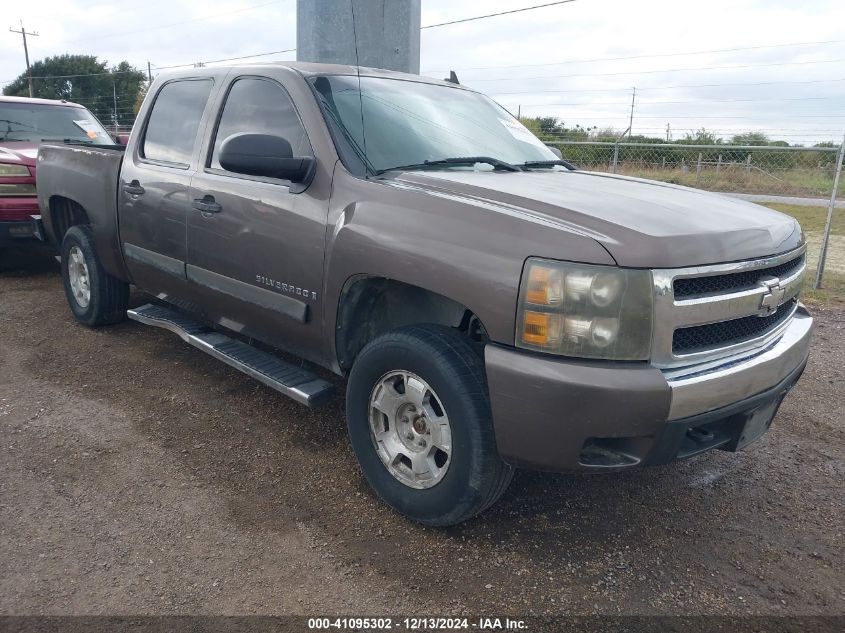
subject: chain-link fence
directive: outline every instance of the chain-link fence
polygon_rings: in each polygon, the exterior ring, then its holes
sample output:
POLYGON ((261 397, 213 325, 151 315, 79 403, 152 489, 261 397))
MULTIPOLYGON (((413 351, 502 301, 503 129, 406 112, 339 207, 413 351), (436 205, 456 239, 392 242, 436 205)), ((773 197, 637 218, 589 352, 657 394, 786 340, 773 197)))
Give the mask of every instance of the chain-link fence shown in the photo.
POLYGON ((842 147, 806 147, 707 145, 558 141, 545 141, 560 150, 563 157, 581 169, 614 173, 651 179, 718 192, 748 196, 754 199, 771 203, 802 204, 816 210, 798 213, 807 234, 814 280, 821 277, 815 269, 821 258, 821 272, 827 274, 836 286, 845 288, 845 178, 836 178, 842 172, 842 147), (814 220, 821 215, 821 226, 814 220), (818 208, 824 208, 828 213, 821 213, 818 208))
MULTIPOLYGON (((596 142, 562 142, 548 143, 561 149, 563 157, 583 169, 616 173, 664 181, 713 191, 784 196, 829 198, 833 187, 838 147, 806 148, 759 146, 698 145, 596 142)), ((840 185, 840 194, 845 186, 843 181, 840 185)))
POLYGON ((112 124, 107 126, 107 130, 116 136, 122 134, 129 135, 133 129, 133 125, 116 125, 112 124))

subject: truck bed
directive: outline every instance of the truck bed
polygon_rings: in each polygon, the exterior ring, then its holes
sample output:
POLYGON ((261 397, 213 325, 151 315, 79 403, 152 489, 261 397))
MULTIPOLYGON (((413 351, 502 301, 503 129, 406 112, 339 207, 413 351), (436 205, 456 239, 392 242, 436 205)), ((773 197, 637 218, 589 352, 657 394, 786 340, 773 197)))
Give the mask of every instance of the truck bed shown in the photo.
POLYGON ((44 144, 39 147, 37 174, 39 207, 47 237, 58 246, 60 240, 55 236, 63 234, 64 229, 56 225, 65 221, 65 216, 69 213, 85 212, 92 229, 96 245, 104 266, 114 276, 125 280, 126 274, 120 254, 117 220, 117 198, 119 177, 125 146, 69 144, 44 144), (73 201, 72 210, 67 201, 73 201))

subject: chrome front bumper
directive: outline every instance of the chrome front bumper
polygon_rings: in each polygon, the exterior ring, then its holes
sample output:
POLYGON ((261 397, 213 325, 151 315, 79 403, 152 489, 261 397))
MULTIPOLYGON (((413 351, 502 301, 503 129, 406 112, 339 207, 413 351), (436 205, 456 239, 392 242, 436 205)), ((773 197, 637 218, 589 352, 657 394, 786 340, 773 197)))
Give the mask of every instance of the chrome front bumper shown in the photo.
POLYGON ((802 304, 798 308, 782 335, 771 342, 764 348, 708 363, 662 371, 671 390, 671 398, 668 420, 675 420, 708 412, 745 399, 776 385, 807 360, 814 321, 802 304))

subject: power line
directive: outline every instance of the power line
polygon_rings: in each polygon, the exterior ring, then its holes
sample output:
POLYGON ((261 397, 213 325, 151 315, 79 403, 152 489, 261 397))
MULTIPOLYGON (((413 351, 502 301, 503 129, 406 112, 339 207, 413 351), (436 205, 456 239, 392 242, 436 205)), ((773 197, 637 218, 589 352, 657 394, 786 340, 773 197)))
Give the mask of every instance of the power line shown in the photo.
MULTIPOLYGON (((205 60, 198 63, 208 64, 239 60, 272 55, 297 51, 296 47, 282 50, 235 57, 212 60, 205 60)), ((196 63, 192 63, 190 64, 184 64, 165 66, 152 66, 157 70, 162 70, 192 66, 196 63)))
POLYGON ((467 22, 494 17, 521 12, 558 5, 574 2, 576 0, 559 0, 554 2, 501 12, 479 16, 422 26, 420 30, 431 28, 467 22))
MULTIPOLYGON (((164 66, 152 66, 157 70, 163 70, 194 66, 198 63, 203 64, 207 64, 238 60, 284 53, 296 51, 296 48, 291 48, 278 51, 274 51, 236 57, 212 60, 206 60, 183 64, 164 66)), ((98 73, 89 73, 69 75, 53 76, 35 76, 34 79, 58 79, 110 75, 138 73, 144 73, 140 70, 136 69, 127 71, 106 71, 98 73)))
POLYGON ((560 75, 551 75, 528 77, 490 78, 464 78, 464 83, 496 81, 514 81, 569 78, 586 77, 613 76, 668 73, 698 71, 724 70, 799 65, 838 63, 845 61, 845 57, 840 59, 796 62, 787 62, 759 64, 712 66, 658 70, 632 71, 605 73, 595 73, 560 75))
MULTIPOLYGON (((453 68, 452 70, 460 71, 469 70, 494 70, 510 68, 517 68, 540 67, 579 63, 591 63, 651 58, 671 57, 752 50, 759 50, 773 48, 778 48, 845 43, 845 40, 823 40, 825 41, 802 42, 783 44, 762 45, 698 51, 648 54, 629 56, 597 58, 591 59, 573 59, 554 62, 534 64, 503 65, 479 67, 453 68)), ((448 69, 434 69, 422 72, 435 73, 448 72, 448 69)))
MULTIPOLYGON (((828 100, 842 100, 842 96, 825 96, 823 97, 802 97, 780 98, 738 99, 710 99, 704 98, 693 100, 671 100, 649 101, 639 101, 638 105, 675 104, 723 103, 761 102, 780 101, 793 101, 800 102, 805 101, 828 100)), ((582 101, 578 102, 533 104, 520 104, 522 108, 531 107, 570 106, 578 106, 580 105, 594 107, 606 105, 624 105, 628 103, 627 101, 582 101)))
MULTIPOLYGON (((836 79, 793 81, 755 82, 753 83, 745 82, 737 83, 713 84, 702 84, 682 85, 642 88, 639 90, 664 90, 682 88, 717 87, 738 86, 760 86, 767 85, 827 83, 845 81, 845 77, 836 79)), ((568 90, 537 90, 491 93, 495 95, 543 94, 547 93, 549 94, 579 92, 618 92, 622 91, 627 92, 630 88, 618 88, 614 89, 588 89, 580 90, 576 89, 568 90)))
MULTIPOLYGON (((88 73, 67 75, 55 76, 50 76, 46 75, 42 76, 33 76, 32 79, 57 79, 74 78, 94 76, 115 75, 138 73, 143 72, 139 70, 130 70, 128 71, 107 71, 95 73, 88 73)), ((1 83, 9 83, 14 81, 18 78, 4 81, 1 83)))

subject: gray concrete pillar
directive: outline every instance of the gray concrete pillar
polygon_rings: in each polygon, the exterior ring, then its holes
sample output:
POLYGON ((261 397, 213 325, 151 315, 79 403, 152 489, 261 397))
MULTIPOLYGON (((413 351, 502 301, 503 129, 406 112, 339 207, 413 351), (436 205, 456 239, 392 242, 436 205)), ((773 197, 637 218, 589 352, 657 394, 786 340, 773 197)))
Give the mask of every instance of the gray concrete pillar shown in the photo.
POLYGON ((303 61, 357 65, 394 70, 418 74, 420 66, 420 26, 421 0, 297 0, 297 60, 303 61), (357 33, 357 59, 356 50, 354 33, 357 33), (353 27, 352 15, 353 9, 355 22, 353 27))

